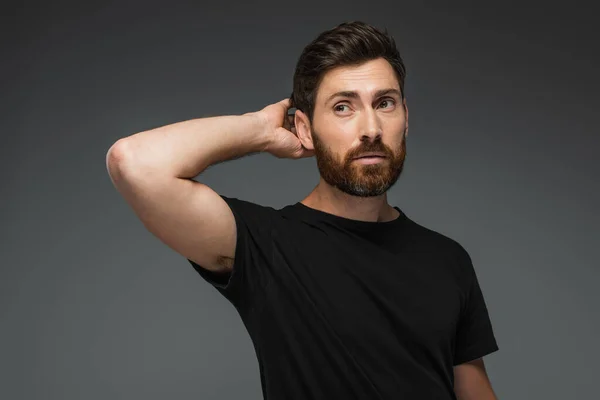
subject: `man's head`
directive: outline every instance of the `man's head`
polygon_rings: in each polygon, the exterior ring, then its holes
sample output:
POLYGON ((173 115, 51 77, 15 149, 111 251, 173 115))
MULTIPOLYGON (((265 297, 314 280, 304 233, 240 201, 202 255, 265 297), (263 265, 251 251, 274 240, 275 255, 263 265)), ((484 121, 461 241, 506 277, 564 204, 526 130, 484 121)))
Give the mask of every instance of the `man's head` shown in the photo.
POLYGON ((406 153, 405 137, 408 127, 408 114, 404 94, 405 67, 393 40, 388 34, 362 22, 342 23, 331 30, 322 33, 304 49, 297 64, 293 83, 292 106, 297 109, 295 119, 296 131, 305 148, 314 149, 320 174, 324 181, 350 195, 364 197, 377 196, 386 192, 397 180, 401 173, 406 153), (377 153, 381 158, 357 158, 369 152, 377 153))

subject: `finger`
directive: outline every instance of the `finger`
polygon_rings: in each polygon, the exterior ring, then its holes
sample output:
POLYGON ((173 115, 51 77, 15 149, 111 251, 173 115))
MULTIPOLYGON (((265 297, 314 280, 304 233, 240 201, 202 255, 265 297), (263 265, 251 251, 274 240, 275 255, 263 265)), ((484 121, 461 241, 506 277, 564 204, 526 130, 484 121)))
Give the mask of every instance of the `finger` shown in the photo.
POLYGON ((290 121, 289 116, 285 115, 283 119, 283 122, 282 127, 287 130, 290 131, 291 127, 291 125, 290 121))
POLYGON ((283 105, 287 110, 291 105, 291 100, 290 98, 286 98, 280 101, 279 100, 279 104, 283 105))

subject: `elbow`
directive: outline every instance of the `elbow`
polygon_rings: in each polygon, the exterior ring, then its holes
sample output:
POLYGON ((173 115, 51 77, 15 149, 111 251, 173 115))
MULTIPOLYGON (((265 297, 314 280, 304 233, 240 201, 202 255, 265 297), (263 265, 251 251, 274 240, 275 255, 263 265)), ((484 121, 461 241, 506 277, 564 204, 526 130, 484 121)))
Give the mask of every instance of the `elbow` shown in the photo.
POLYGON ((113 183, 116 184, 118 180, 120 180, 121 173, 128 158, 128 154, 126 141, 124 139, 120 139, 112 145, 107 152, 105 161, 107 170, 110 177, 113 183))

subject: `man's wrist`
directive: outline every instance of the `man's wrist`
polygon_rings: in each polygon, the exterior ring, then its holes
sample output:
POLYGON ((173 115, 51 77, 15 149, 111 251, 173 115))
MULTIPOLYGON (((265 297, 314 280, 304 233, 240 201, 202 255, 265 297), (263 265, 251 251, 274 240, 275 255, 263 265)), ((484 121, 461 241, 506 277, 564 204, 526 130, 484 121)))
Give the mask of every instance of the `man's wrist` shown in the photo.
POLYGON ((257 133, 255 134, 256 143, 255 141, 257 151, 262 152, 267 152, 270 144, 271 144, 273 136, 273 132, 269 131, 269 126, 267 118, 259 111, 243 114, 243 116, 248 117, 251 121, 252 131, 257 133))

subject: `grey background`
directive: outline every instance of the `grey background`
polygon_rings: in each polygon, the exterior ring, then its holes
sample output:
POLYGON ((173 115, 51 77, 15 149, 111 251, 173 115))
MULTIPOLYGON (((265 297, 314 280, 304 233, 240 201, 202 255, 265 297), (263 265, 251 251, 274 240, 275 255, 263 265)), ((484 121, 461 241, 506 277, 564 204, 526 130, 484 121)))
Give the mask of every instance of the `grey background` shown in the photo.
MULTIPOLYGON (((111 1, 97 7, 90 4, 13 4, 3 12, 1 43, 1 157, 0 399, 261 399, 258 365, 249 337, 234 308, 195 273, 189 264, 147 231, 112 186, 104 163, 107 150, 118 138, 169 123, 198 117, 255 111, 290 94, 293 69, 303 47, 319 33, 343 21, 357 19, 387 28, 395 36, 408 68, 406 87, 410 126, 405 171, 388 198, 418 222, 458 240, 472 255, 501 350, 485 359, 492 384, 500 399, 596 399, 599 372, 598 261, 600 212, 597 118, 599 106, 597 30, 591 9, 548 4, 425 5, 420 2, 378 1, 359 6, 346 2, 255 5, 227 2, 217 4, 152 2, 137 4, 111 1)), ((301 200, 319 179, 314 159, 280 160, 262 153, 214 166, 197 178, 223 194, 277 207, 301 200)))

